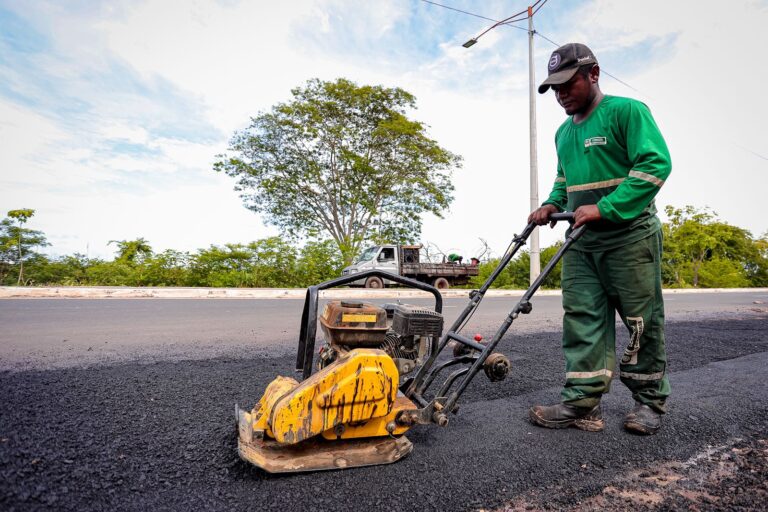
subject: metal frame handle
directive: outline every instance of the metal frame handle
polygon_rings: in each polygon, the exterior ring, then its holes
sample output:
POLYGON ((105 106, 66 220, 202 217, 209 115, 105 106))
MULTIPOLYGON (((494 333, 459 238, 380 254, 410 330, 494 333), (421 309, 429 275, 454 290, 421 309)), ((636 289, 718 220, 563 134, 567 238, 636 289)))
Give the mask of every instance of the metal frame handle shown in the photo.
POLYGON ((561 212, 559 213, 553 213, 549 215, 549 221, 567 221, 573 224, 575 217, 574 212, 561 212))
MULTIPOLYGON (((526 291, 498 329, 488 344, 480 346, 459 334, 466 320, 479 305, 487 290, 507 265, 517 251, 526 241, 537 225, 530 221, 521 235, 515 237, 513 249, 508 252, 482 287, 470 293, 470 302, 451 327, 443 336, 436 354, 429 358, 419 369, 416 375, 403 384, 401 390, 410 398, 421 404, 429 404, 415 413, 411 413, 403 421, 428 422, 437 422, 434 415, 438 415, 443 422, 447 421, 445 412, 452 411, 469 383, 479 371, 486 359, 493 351, 519 314, 528 314, 532 308, 530 300, 561 258, 586 230, 586 225, 572 230, 561 247, 526 291), (452 373, 431 401, 424 396, 440 371, 455 363, 441 364, 433 368, 438 355, 443 351, 451 340, 457 341, 480 352, 475 356, 462 356, 463 362, 471 363, 471 367, 452 373), (450 387, 463 375, 456 389, 449 394, 450 387), (434 411, 435 404, 439 404, 442 411, 434 411)), ((574 214, 569 212, 551 214, 548 220, 574 222, 574 214)))

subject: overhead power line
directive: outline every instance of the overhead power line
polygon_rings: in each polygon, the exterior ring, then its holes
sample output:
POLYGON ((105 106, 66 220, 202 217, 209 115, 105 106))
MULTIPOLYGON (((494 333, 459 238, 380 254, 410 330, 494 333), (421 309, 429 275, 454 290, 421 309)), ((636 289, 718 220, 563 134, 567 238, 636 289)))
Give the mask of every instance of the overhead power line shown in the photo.
MULTIPOLYGON (((543 0, 543 3, 534 10, 532 11, 532 15, 534 15, 546 4, 548 0, 543 0)), ((537 3, 538 5, 538 2, 537 3)))
MULTIPOLYGON (((494 22, 494 25, 484 31, 473 39, 476 41, 479 37, 496 27, 502 25, 526 31, 527 32, 526 28, 510 24, 520 21, 524 21, 527 17, 528 10, 521 11, 503 20, 498 20, 488 17, 442 4, 429 0, 420 0, 423 2, 463 14, 485 20, 494 22), (524 14, 523 18, 515 19, 524 14)), ((630 89, 638 93, 650 98, 649 96, 625 81, 610 73, 601 67, 602 73, 620 83, 630 89)), ((537 0, 531 7, 534 15, 549 1, 547 0, 537 0)), ((538 31, 534 30, 534 35, 538 36, 552 44, 556 47, 562 46, 538 31)))
POLYGON ((497 22, 497 20, 487 17, 459 9, 445 5, 429 0, 421 0, 422 2, 440 7, 467 15, 493 22, 497 22))
MULTIPOLYGON (((518 19, 513 19, 523 14, 527 14, 527 9, 503 20, 499 20, 456 8, 429 0, 420 0, 423 2, 453 11, 466 15, 493 22, 496 24, 491 28, 502 25, 514 28, 528 32, 526 28, 514 25, 512 23, 525 20, 528 16, 518 19)), ((602 73, 634 91, 650 98, 648 95, 621 79, 601 68, 602 73)), ((754 156, 763 160, 768 160, 768 157, 758 152, 739 144, 732 142, 732 144, 740 149, 753 155, 754 156)), ((539 0, 531 6, 533 10, 532 14, 536 14, 549 0, 539 0)), ((561 45, 534 29, 534 35, 542 38, 556 47, 560 47, 561 45)))

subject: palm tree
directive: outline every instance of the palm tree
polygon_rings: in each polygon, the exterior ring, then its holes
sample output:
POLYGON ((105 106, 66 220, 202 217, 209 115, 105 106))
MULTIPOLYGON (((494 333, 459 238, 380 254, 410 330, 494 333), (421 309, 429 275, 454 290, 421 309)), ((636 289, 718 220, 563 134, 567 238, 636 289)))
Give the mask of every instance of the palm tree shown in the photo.
POLYGON ((21 209, 17 210, 12 210, 7 213, 8 217, 15 219, 18 223, 18 255, 20 267, 19 268, 18 286, 21 286, 23 282, 23 257, 22 242, 23 224, 34 215, 35 211, 34 209, 21 209))
POLYGON ((115 243, 117 246, 117 261, 131 264, 136 263, 138 259, 142 259, 148 256, 151 256, 153 252, 151 247, 148 242, 143 238, 139 238, 135 240, 113 240, 109 241, 109 244, 115 243))

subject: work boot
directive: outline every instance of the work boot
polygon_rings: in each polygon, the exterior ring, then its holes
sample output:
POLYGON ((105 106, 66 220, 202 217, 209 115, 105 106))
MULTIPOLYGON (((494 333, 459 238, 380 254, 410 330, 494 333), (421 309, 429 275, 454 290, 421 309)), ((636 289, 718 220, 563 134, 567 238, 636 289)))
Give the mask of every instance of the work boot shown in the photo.
POLYGON ((533 424, 547 428, 559 429, 563 428, 572 427, 591 432, 598 432, 604 430, 604 422, 599 404, 593 407, 578 407, 563 403, 550 406, 534 406, 529 411, 529 417, 533 424))
POLYGON ((624 427, 627 431, 637 434, 644 435, 652 435, 659 431, 661 427, 661 415, 649 406, 636 401, 635 407, 625 416, 624 427))

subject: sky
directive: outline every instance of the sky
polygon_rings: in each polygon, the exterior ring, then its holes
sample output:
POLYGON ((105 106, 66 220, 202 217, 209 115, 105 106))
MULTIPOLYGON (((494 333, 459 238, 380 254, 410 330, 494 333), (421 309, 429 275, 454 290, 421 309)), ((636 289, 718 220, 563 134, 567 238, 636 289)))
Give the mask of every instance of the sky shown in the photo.
MULTIPOLYGON (((420 0, 296 0, 284 2, 222 0, 80 1, 0 0, 0 216, 11 209, 32 208, 37 212, 26 226, 44 231, 52 245, 44 250, 53 257, 78 252, 110 260, 116 248, 110 241, 146 238, 156 252, 171 248, 190 251, 216 244, 247 242, 280 233, 242 205, 232 179, 211 169, 235 132, 247 127, 251 118, 290 98, 290 90, 313 78, 400 87, 416 95, 417 109, 409 115, 429 125, 429 136, 464 159, 462 168, 454 172, 455 202, 443 218, 425 215, 421 242, 472 257, 487 243, 497 256, 524 226, 529 210, 528 22, 493 29, 467 50, 461 45, 494 23, 420 0)), ((760 236, 768 230, 762 187, 768 185, 768 104, 763 90, 768 74, 764 57, 768 42, 768 5, 767 1, 548 0, 535 16, 534 62, 537 85, 546 77, 546 64, 555 43, 583 42, 593 49, 602 67, 601 88, 607 94, 635 97, 648 104, 670 148, 674 170, 657 197, 657 205, 710 207, 724 220, 760 236)), ((554 132, 566 117, 551 93, 536 97, 540 202, 546 198, 555 176, 554 132)), ((435 0, 442 4, 492 19, 502 19, 524 9, 528 3, 511 0, 435 0)), ((562 238, 562 228, 542 230, 542 247, 562 238)))

